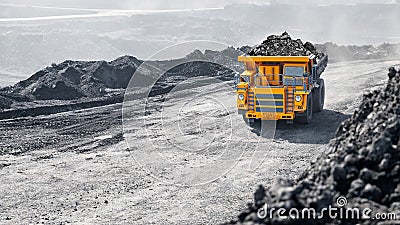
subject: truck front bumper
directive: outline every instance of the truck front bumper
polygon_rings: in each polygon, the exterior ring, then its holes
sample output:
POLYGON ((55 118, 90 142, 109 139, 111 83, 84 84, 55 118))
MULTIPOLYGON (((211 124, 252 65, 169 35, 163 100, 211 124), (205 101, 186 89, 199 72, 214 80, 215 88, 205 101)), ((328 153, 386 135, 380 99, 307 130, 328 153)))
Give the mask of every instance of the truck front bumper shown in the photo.
POLYGON ((271 112, 245 112, 246 118, 252 119, 271 120, 293 120, 294 118, 294 113, 281 113, 275 112, 277 113, 271 112))

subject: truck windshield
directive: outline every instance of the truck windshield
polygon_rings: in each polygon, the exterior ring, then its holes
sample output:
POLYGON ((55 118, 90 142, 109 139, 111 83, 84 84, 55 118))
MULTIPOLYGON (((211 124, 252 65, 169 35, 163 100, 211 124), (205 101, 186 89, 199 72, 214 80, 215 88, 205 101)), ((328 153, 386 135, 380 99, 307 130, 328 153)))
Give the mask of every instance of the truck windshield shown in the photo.
POLYGON ((296 66, 287 66, 289 67, 285 67, 284 71, 284 75, 287 76, 303 76, 304 72, 304 67, 296 66))
POLYGON ((248 76, 240 76, 240 82, 249 82, 249 80, 250 80, 248 76))

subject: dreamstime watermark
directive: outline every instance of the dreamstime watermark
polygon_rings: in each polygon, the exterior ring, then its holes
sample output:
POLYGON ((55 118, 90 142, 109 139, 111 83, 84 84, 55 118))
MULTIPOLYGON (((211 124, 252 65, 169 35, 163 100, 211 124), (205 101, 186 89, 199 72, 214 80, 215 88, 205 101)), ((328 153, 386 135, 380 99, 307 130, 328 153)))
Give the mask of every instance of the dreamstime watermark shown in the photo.
POLYGON ((338 220, 336 219, 357 220, 396 220, 396 213, 384 212, 373 212, 372 208, 367 208, 361 209, 357 208, 347 207, 348 201, 343 195, 337 198, 336 203, 337 207, 330 205, 319 210, 317 210, 314 208, 301 208, 303 209, 292 208, 288 209, 284 208, 278 208, 270 207, 266 204, 258 210, 257 214, 258 218, 263 219, 269 218, 270 219, 277 218, 282 220, 297 219, 306 220, 327 219, 338 220))

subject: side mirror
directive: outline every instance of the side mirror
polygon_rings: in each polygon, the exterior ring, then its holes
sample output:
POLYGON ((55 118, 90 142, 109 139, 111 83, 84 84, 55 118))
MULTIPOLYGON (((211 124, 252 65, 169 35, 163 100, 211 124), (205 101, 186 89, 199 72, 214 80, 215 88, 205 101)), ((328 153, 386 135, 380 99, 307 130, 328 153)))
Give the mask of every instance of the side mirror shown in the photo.
POLYGON ((234 82, 235 88, 238 86, 236 85, 240 83, 240 75, 236 73, 234 76, 234 82))

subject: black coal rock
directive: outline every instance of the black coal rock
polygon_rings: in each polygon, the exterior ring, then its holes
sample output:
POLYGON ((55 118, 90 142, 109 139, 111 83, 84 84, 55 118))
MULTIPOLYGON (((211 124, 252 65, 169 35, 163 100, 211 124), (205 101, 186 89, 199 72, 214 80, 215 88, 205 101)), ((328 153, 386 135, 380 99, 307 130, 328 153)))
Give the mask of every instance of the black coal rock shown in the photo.
POLYGON ((363 190, 365 186, 365 182, 361 179, 357 179, 355 180, 351 183, 351 184, 349 192, 354 196, 359 196, 362 190, 363 190))
POLYGON ((361 194, 361 196, 374 201, 379 201, 380 197, 381 199, 382 192, 380 188, 374 185, 368 184, 364 187, 364 188, 361 194))
POLYGON ((395 76, 397 72, 394 67, 390 67, 389 70, 389 74, 388 72, 389 79, 395 78, 393 77, 395 76))
POLYGON ((360 179, 361 179, 365 182, 369 182, 373 180, 374 174, 374 172, 366 168, 363 168, 360 173, 360 179))
POLYGON ((346 171, 344 167, 340 165, 338 165, 334 167, 332 171, 333 179, 338 182, 342 181, 346 179, 346 171))
POLYGON ((254 194, 254 196, 255 202, 257 206, 261 206, 265 203, 264 199, 266 195, 266 193, 264 192, 266 192, 265 188, 261 185, 260 184, 258 188, 254 194))

